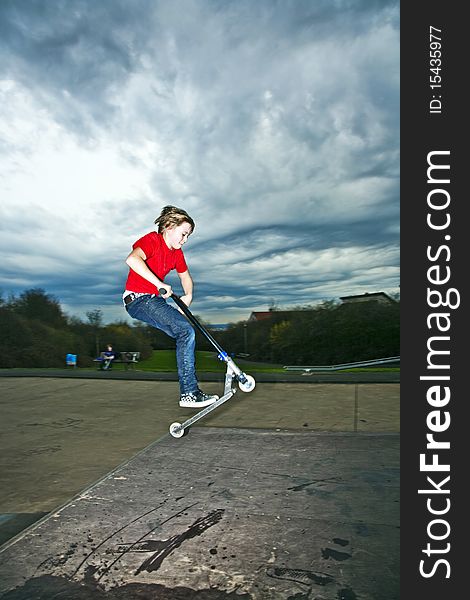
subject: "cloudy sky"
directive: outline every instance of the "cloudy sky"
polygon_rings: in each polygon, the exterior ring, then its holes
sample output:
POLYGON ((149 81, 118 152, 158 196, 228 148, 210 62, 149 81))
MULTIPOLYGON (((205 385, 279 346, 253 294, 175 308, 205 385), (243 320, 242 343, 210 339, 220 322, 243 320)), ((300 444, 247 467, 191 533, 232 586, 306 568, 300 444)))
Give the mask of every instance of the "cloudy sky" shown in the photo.
MULTIPOLYGON (((0 289, 4 298, 37 286, 58 298, 66 313, 84 318, 88 310, 102 308, 105 322, 127 318, 119 300, 128 270, 124 262, 134 240, 153 229, 153 221, 167 203, 185 208, 197 225, 184 249, 196 286, 192 311, 213 324, 245 320, 252 311, 312 304, 350 294, 399 291, 399 2, 382 0, 31 0, 1 0, 0 7, 0 289)), ((167 280, 178 290, 176 275, 167 280)))

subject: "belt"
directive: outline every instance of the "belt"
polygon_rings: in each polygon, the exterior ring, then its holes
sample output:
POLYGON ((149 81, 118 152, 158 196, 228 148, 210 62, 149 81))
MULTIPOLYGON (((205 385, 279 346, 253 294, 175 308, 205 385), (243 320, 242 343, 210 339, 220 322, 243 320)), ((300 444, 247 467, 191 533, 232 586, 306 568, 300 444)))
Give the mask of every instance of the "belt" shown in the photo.
POLYGON ((123 298, 123 301, 125 305, 129 304, 139 297, 146 295, 151 295, 147 293, 136 293, 132 292, 128 294, 123 298))

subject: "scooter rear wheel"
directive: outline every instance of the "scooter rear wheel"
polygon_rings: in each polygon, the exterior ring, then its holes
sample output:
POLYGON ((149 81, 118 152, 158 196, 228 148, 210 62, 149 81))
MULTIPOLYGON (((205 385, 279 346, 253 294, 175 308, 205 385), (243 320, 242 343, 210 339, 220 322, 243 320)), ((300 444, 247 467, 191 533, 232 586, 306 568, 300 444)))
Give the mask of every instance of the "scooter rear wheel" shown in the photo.
POLYGON ((185 431, 181 426, 181 424, 177 422, 175 422, 170 425, 169 430, 170 433, 173 437, 178 438, 182 437, 184 435, 185 431))

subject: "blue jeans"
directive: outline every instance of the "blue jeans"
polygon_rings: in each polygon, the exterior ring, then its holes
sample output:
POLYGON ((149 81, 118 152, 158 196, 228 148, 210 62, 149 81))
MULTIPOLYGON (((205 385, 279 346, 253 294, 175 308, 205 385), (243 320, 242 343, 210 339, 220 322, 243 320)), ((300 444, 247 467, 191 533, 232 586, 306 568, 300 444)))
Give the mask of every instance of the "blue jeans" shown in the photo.
POLYGON ((149 324, 163 331, 168 335, 176 340, 176 356, 180 388, 181 394, 196 392, 199 388, 195 368, 195 330, 188 321, 177 309, 169 305, 161 296, 145 295, 137 298, 126 306, 126 310, 131 317, 149 324))

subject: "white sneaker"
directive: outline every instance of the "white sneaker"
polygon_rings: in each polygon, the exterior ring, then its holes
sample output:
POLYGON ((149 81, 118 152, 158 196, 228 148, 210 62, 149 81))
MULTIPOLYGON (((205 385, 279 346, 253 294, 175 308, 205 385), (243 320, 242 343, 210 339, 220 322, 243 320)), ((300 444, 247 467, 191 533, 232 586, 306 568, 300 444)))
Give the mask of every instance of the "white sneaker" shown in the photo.
POLYGON ((220 398, 216 395, 208 395, 199 390, 194 393, 186 393, 181 395, 179 403, 181 407, 195 408, 196 409, 204 407, 214 403, 220 398))

